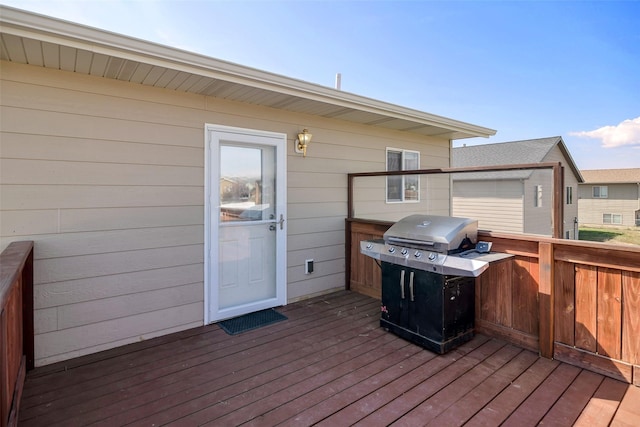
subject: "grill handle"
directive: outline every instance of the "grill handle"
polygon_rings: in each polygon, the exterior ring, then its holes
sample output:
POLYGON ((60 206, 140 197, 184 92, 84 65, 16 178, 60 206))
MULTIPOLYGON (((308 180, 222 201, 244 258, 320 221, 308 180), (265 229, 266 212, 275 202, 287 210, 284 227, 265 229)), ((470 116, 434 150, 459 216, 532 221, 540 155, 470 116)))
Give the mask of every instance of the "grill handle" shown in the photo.
POLYGON ((414 272, 412 271, 410 272, 409 285, 410 297, 410 301, 414 302, 414 272))
POLYGON ((410 246, 412 245, 417 246, 430 246, 432 247, 436 245, 436 242, 429 241, 423 240, 410 239, 395 237, 387 237, 386 240, 387 242, 399 244, 406 244, 410 246))
POLYGON ((405 299, 404 283, 405 279, 405 269, 401 270, 400 281, 399 286, 400 284, 401 295, 401 299, 405 299))

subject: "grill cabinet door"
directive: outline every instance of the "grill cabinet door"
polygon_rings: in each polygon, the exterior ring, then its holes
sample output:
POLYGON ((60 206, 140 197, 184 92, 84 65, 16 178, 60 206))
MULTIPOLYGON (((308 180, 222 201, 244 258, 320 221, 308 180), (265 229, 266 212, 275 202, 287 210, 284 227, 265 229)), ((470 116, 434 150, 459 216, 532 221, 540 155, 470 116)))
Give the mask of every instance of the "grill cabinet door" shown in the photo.
POLYGON ((420 335, 436 341, 441 341, 443 337, 443 276, 437 274, 419 270, 414 270, 414 282, 413 287, 414 301, 411 302, 411 306, 408 329, 412 330, 420 335))
POLYGON ((446 280, 444 290, 445 315, 447 318, 445 321, 445 339, 450 338, 473 329, 474 328, 475 306, 475 283, 473 278, 465 277, 451 277, 446 280))
POLYGON ((407 285, 406 281, 408 276, 407 269, 391 263, 382 262, 382 311, 381 315, 382 319, 399 326, 406 327, 408 323, 409 309, 407 295, 407 285))

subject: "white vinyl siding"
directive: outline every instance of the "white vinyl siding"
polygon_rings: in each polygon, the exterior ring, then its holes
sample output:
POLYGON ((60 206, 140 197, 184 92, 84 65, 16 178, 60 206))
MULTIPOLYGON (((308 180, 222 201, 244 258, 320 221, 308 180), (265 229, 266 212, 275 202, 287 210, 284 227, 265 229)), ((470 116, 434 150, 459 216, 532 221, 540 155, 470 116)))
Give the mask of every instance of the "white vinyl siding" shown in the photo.
MULTIPOLYGON (((0 251, 13 240, 35 240, 35 287, 36 366, 44 365, 203 324, 204 123, 213 123, 288 134, 288 285, 289 301, 345 288, 344 238, 348 172, 384 171, 386 147, 391 144, 422 153, 422 162, 433 168, 449 166, 448 140, 250 105, 86 75, 2 62, 0 185, 0 251), (305 158, 294 153, 293 142, 303 123, 315 135, 305 158), (304 259, 315 259, 314 275, 304 275, 304 259)), ((364 179, 358 183, 356 213, 379 219, 398 219, 408 214, 406 207, 435 214, 449 215, 449 178, 435 177, 423 179, 419 203, 386 205, 384 180, 364 179)))
MULTIPOLYGON (((569 239, 574 239, 578 238, 578 226, 576 223, 578 216, 578 197, 577 196, 579 187, 578 178, 572 169, 569 165, 569 160, 557 145, 544 157, 543 162, 561 162, 564 167, 564 184, 570 196, 570 203, 565 203, 564 210, 563 227, 563 231, 562 235, 566 238, 568 231, 569 239)), ((548 205, 550 209, 552 205, 551 199, 548 205)), ((549 188, 551 188, 551 181, 549 181, 549 188)))
POLYGON ((593 184, 583 184, 579 186, 579 198, 578 203, 580 216, 579 220, 581 225, 603 225, 603 214, 607 214, 616 213, 622 215, 622 226, 635 226, 635 213, 640 205, 640 187, 635 183, 630 183, 626 184, 611 184, 607 185, 608 198, 593 198, 593 184))
MULTIPOLYGON (((552 172, 549 170, 537 170, 532 173, 524 186, 525 190, 524 227, 524 233, 548 236, 553 235, 552 216, 552 172)), ((561 235, 564 236, 564 229, 561 235)))
MULTIPOLYGON (((471 181, 463 174, 455 174, 453 180, 453 215, 466 216, 480 219, 480 227, 490 230, 551 236, 554 232, 552 215, 553 199, 552 170, 534 170, 525 178, 505 178, 501 180, 483 180, 471 181)), ((565 206, 561 236, 572 239, 577 237, 576 220, 578 216, 578 204, 573 202, 573 189, 578 187, 578 179, 570 167, 564 167, 564 181, 566 185, 566 199, 563 195, 563 200, 570 204, 565 206)), ((567 159, 557 143, 541 161, 567 164, 567 159)))
POLYGON ((487 181, 455 181, 453 184, 452 215, 477 219, 479 229, 503 232, 522 233, 524 228, 523 221, 523 193, 522 182, 515 180, 510 181, 491 180, 487 181))

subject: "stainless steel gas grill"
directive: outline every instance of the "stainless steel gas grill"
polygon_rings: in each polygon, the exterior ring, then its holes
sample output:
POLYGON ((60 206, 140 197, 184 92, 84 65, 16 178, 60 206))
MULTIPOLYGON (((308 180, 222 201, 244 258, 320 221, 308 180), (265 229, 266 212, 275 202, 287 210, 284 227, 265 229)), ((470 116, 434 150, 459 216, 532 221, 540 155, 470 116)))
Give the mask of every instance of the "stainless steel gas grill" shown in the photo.
POLYGON ((389 228, 381 240, 360 241, 361 253, 379 260, 416 269, 437 273, 443 275, 452 275, 478 277, 487 268, 489 263, 456 255, 474 247, 474 243, 477 238, 477 220, 453 217, 421 215, 412 215, 402 219, 389 228))
POLYGON ((397 222, 384 233, 382 240, 366 240, 360 242, 361 253, 381 261, 382 275, 382 305, 381 326, 402 337, 440 354, 444 353, 473 337, 475 297, 475 278, 488 268, 489 263, 476 257, 475 244, 477 237, 477 221, 472 219, 429 215, 411 215, 397 222))

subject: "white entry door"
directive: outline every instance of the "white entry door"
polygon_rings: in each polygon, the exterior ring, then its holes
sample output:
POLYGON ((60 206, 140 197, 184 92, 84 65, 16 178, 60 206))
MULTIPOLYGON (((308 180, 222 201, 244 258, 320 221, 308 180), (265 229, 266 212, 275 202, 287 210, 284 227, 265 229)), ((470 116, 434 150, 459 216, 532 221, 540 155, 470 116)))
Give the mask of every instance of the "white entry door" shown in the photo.
POLYGON ((206 142, 205 271, 205 323, 210 323, 248 313, 285 304, 286 298, 286 135, 268 132, 213 125, 206 125, 206 142))

